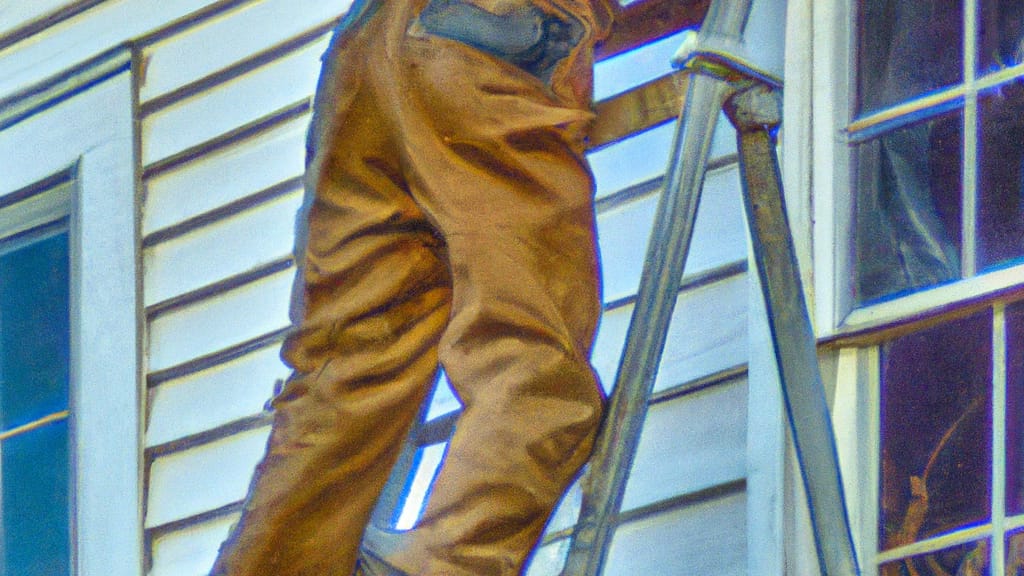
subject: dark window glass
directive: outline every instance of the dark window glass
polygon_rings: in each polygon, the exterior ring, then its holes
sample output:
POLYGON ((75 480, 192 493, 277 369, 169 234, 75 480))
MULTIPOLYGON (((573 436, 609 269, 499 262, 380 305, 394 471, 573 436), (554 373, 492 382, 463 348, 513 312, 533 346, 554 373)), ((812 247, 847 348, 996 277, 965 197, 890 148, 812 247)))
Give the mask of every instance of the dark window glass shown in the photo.
POLYGON ((1007 453, 1006 469, 1007 473, 1006 485, 1007 489, 1006 507, 1009 514, 1014 515, 1024 513, 1024 302, 1008 307, 1006 316, 1007 324, 1007 437, 1006 441, 1007 453))
POLYGON ((2 453, 2 482, 3 558, 5 570, 0 572, 12 576, 64 576, 70 574, 69 547, 69 479, 68 428, 66 419, 6 440, 0 446, 2 453))
POLYGON ((69 353, 68 294, 69 290, 67 233, 63 232, 39 238, 37 231, 22 239, 13 239, 0 246, 0 426, 6 430, 66 409, 68 405, 68 361, 69 353))
POLYGON ((880 567, 880 576, 947 576, 954 575, 963 576, 988 574, 990 546, 988 541, 980 541, 884 564, 880 567))
POLYGON ((978 67, 980 73, 1008 67, 1024 62, 1024 3, 1019 0, 980 0, 980 17, 978 25, 978 67))
POLYGON ((857 5, 860 19, 858 45, 858 92, 857 113, 867 113, 961 82, 963 65, 962 0, 858 0, 857 5))
POLYGON ((859 303, 959 278, 961 235, 961 170, 962 114, 957 111, 897 130, 858 146, 856 153, 857 182, 855 223, 857 241, 855 247, 856 274, 855 295, 859 303))
POLYGON ((982 96, 979 101, 979 118, 980 140, 978 182, 978 194, 979 202, 977 228, 979 268, 988 268, 1007 264, 1024 257, 1024 173, 1021 166, 1024 161, 1024 85, 1020 81, 1004 85, 982 96))
POLYGON ((991 435, 991 314, 986 314, 947 323, 893 340, 883 347, 881 374, 881 461, 880 541, 885 550, 985 521, 990 513, 991 435))
POLYGON ((1018 530, 1008 534, 1006 540, 1006 547, 1005 574, 1008 576, 1024 576, 1024 530, 1018 530))

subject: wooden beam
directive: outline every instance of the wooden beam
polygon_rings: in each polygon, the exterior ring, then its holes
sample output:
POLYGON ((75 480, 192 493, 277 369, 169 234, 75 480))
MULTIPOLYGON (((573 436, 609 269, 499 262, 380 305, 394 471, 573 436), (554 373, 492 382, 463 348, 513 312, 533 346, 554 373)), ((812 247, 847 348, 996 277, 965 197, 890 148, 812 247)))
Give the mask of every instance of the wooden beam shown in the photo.
POLYGON ((593 150, 615 142, 629 135, 652 127, 678 117, 690 75, 688 71, 682 71, 666 75, 611 98, 596 103, 595 108, 597 119, 591 132, 588 148, 593 150))
POLYGON ((699 27, 706 14, 711 0, 640 0, 622 8, 617 15, 610 36, 597 49, 596 56, 597 60, 605 59, 637 47, 650 41, 665 37, 684 29, 699 27))

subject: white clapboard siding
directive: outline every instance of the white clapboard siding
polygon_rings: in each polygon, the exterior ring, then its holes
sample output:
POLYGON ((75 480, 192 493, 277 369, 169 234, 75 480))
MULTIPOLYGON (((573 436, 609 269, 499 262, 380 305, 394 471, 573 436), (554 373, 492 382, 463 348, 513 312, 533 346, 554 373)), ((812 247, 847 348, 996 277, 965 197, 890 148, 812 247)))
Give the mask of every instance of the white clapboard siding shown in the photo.
POLYGON ((327 45, 326 35, 321 40, 225 83, 156 111, 145 117, 142 126, 142 162, 147 165, 215 138, 309 97, 314 91, 320 68, 320 57, 327 45))
POLYGON ((688 576, 693 575, 746 576, 746 496, 741 492, 709 500, 624 524, 618 528, 609 551, 603 576, 688 576))
POLYGON ((564 538, 538 547, 533 556, 526 572, 526 576, 560 576, 571 542, 570 540, 564 538))
POLYGON ((245 4, 201 25, 191 27, 179 34, 162 39, 144 48, 146 66, 139 97, 143 103, 207 76, 334 20, 351 5, 351 0, 263 0, 245 4))
POLYGON ((257 350, 226 363, 159 384, 151 388, 149 395, 149 416, 146 438, 147 447, 163 444, 225 425, 261 413, 271 396, 277 382, 285 380, 290 372, 280 359, 277 344, 257 350))
MULTIPOLYGON (((98 5, 5 50, 0 58, 0 94, 8 94, 58 74, 83 61, 141 36, 163 28, 169 23, 199 11, 208 6, 224 2, 222 0, 106 0, 98 5)), ((8 0, 3 4, 32 5, 38 0, 8 0)))
POLYGON ((0 39, 11 32, 26 25, 57 12, 64 8, 77 3, 77 0, 37 0, 27 1, 5 0, 0 3, 0 39))
POLYGON ((247 491, 254 467, 265 451, 269 430, 269 426, 246 431, 220 440, 154 458, 149 470, 146 527, 151 528, 220 508, 243 499, 247 491))
MULTIPOLYGON (((720 281, 681 293, 677 299, 655 387, 657 391, 705 377, 746 363, 748 356, 747 333, 747 274, 737 274, 720 281)), ((629 304, 604 313, 600 324, 593 355, 593 362, 607 390, 613 385, 633 306, 629 304)))
POLYGON ((204 576, 208 575, 220 545, 226 537, 231 526, 238 518, 238 514, 231 514, 206 522, 189 526, 184 529, 155 537, 152 543, 152 566, 149 576, 204 576))
POLYGON ((655 79, 661 76, 672 73, 671 58, 682 42, 683 31, 596 63, 594 70, 594 100, 601 100, 626 91, 631 88, 655 79))
MULTIPOLYGON (((637 185, 662 176, 667 168, 670 157, 670 150, 676 127, 673 121, 636 134, 590 153, 588 157, 596 179, 596 198, 604 198, 629 187, 637 185)), ((709 154, 709 161, 715 161, 736 153, 736 140, 735 133, 726 117, 719 116, 709 154)))
POLYGON ((284 182, 301 177, 304 171, 305 135, 310 115, 305 114, 286 121, 256 135, 149 178, 145 183, 146 195, 143 218, 143 233, 147 235, 284 182))
POLYGON ((745 379, 737 379, 651 406, 648 412, 622 503, 624 511, 742 479, 746 477, 746 432, 747 388, 745 379))
MULTIPOLYGON (((725 168, 707 173, 685 270, 686 276, 696 275, 735 262, 745 260, 747 253, 745 225, 737 165, 733 164, 725 168)), ((603 269, 604 301, 611 302, 634 295, 638 288, 645 260, 638 256, 646 253, 660 193, 655 193, 637 198, 598 215, 598 229, 603 269)))
POLYGON ((151 305, 198 289, 234 275, 240 274, 291 255, 294 242, 294 227, 295 215, 302 203, 303 191, 299 188, 283 196, 278 197, 186 234, 160 243, 145 250, 144 257, 145 305, 151 305))
POLYGON ((149 323, 149 370, 158 371, 175 366, 245 342, 287 327, 289 303, 294 270, 288 269, 231 290, 214 298, 205 300, 161 314, 149 323))

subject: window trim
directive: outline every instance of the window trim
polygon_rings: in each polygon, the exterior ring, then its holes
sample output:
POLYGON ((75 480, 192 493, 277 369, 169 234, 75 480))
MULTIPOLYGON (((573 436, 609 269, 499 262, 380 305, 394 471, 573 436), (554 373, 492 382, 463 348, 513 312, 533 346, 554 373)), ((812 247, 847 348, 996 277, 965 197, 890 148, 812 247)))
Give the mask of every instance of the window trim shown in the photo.
POLYGON ((71 343, 70 400, 72 503, 71 537, 73 573, 79 576, 137 576, 143 572, 142 491, 142 392, 138 228, 139 189, 133 112, 136 108, 131 51, 119 48, 12 95, 0 95, 0 200, 0 209, 27 209, 35 201, 37 210, 20 214, 27 219, 56 216, 44 199, 47 191, 62 183, 70 183, 66 206, 69 223, 71 343), (104 538, 82 537, 102 533, 104 538))

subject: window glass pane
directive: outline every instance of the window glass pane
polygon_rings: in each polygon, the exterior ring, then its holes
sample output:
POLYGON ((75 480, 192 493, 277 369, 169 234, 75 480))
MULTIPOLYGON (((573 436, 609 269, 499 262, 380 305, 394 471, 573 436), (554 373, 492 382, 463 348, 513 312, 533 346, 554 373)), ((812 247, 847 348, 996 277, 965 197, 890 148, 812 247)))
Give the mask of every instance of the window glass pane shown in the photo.
POLYGON ((857 181, 855 222, 856 230, 856 274, 855 295, 859 303, 959 278, 959 256, 961 241, 961 170, 962 114, 957 111, 894 131, 874 140, 859 145, 856 151, 857 181))
POLYGON ((989 541, 980 541, 959 546, 952 548, 888 563, 881 566, 880 572, 881 576, 902 576, 913 575, 920 576, 977 575, 988 574, 989 556, 989 541))
POLYGON ((980 72, 990 71, 995 69, 1008 67, 1024 62, 1024 3, 1019 0, 980 0, 980 20, 978 26, 978 67, 980 72))
POLYGON ((991 315, 986 314, 948 323, 893 340, 883 347, 881 374, 881 462, 880 540, 884 549, 893 548, 987 520, 990 508, 991 390, 991 315))
POLYGON ((1020 576, 1024 575, 1024 530, 1019 530, 1009 533, 1006 540, 1006 547, 1005 574, 1008 576, 1020 576))
POLYGON ((68 425, 66 419, 6 440, 0 446, 2 471, 3 573, 12 576, 61 576, 70 574, 69 551, 69 482, 68 425))
POLYGON ((857 5, 860 18, 858 45, 859 90, 857 108, 858 113, 870 112, 961 82, 963 65, 962 0, 858 0, 857 5))
POLYGON ((979 123, 981 140, 979 155, 979 202, 977 231, 978 239, 978 262, 980 267, 987 268, 1005 264, 1024 256, 1024 174, 1022 167, 1024 157, 1024 83, 1012 82, 982 96, 979 102, 979 123))
POLYGON ((1024 514, 1024 303, 1019 303, 1007 308, 1006 314, 1007 326, 1006 332, 1007 342, 1007 437, 1006 484, 1007 494, 1006 507, 1009 514, 1024 514))
POLYGON ((66 409, 68 405, 68 359, 69 353, 68 294, 69 290, 67 232, 63 232, 40 238, 13 239, 0 244, 0 426, 6 430, 66 409))

